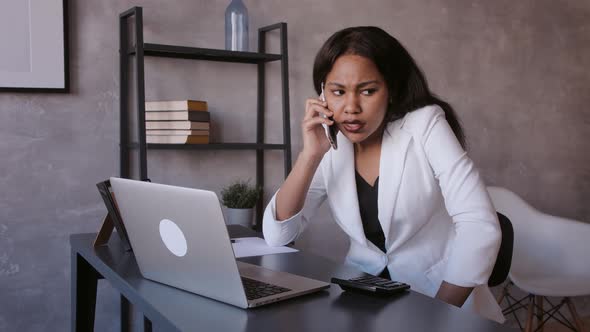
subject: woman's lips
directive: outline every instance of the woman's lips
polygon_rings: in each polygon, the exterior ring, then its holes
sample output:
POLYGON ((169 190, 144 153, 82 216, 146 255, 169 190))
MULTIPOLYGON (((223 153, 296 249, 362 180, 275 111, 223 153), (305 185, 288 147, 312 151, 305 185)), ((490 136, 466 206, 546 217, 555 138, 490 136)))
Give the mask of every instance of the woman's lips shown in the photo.
POLYGON ((346 131, 353 133, 359 132, 363 127, 364 125, 363 123, 355 122, 353 123, 343 123, 342 126, 346 131))

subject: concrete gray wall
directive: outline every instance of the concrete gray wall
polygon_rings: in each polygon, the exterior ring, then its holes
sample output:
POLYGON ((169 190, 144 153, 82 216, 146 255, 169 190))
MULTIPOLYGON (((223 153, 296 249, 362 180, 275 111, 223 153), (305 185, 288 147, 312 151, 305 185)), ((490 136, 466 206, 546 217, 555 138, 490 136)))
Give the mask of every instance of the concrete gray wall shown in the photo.
MULTIPOLYGON (((369 0, 360 2, 349 0, 307 1, 245 0, 250 14, 251 46, 256 45, 256 28, 281 21, 288 22, 292 137, 294 159, 301 148, 300 124, 305 99, 314 95, 311 83, 311 69, 315 53, 327 37, 340 28, 357 25, 379 25, 399 39, 412 53, 425 72, 434 91, 454 105, 466 129, 470 152, 488 184, 510 187, 537 208, 549 213, 589 221, 590 177, 589 164, 590 112, 590 2, 582 0, 460 1, 369 0)), ((134 5, 144 6, 145 41, 222 49, 224 32, 223 14, 228 1, 187 0, 161 1, 152 0, 130 1, 125 0, 70 1, 70 46, 71 94, 0 93, 0 327, 0 331, 68 330, 69 326, 69 233, 95 232, 105 211, 93 184, 118 172, 118 14, 134 5)), ((208 100, 211 109, 214 141, 236 141, 255 139, 255 66, 162 59, 146 59, 146 98, 151 99, 195 98, 208 100)), ((149 175, 154 181, 218 191, 232 179, 255 177, 253 152, 149 151, 149 175)), ((338 259, 344 255, 347 239, 330 221, 326 210, 299 243, 319 254, 338 259)), ((267 78, 268 142, 281 142, 279 64, 270 64, 267 78)), ((117 329, 118 297, 108 284, 101 284, 98 301, 97 330, 105 331, 117 329)), ((278 188, 283 178, 281 151, 267 155, 266 197, 278 188)), ((278 51, 277 35, 268 38, 272 50, 278 51)))

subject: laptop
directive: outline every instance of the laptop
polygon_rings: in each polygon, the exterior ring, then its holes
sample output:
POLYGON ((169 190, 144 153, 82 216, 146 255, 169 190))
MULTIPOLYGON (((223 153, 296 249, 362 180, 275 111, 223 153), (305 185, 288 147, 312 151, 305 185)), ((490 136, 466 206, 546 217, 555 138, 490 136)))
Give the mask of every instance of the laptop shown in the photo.
POLYGON ((112 177, 110 181, 117 200, 118 207, 141 273, 146 278, 242 308, 252 308, 329 288, 328 283, 288 273, 266 269, 256 265, 236 261, 218 198, 214 192, 112 177))

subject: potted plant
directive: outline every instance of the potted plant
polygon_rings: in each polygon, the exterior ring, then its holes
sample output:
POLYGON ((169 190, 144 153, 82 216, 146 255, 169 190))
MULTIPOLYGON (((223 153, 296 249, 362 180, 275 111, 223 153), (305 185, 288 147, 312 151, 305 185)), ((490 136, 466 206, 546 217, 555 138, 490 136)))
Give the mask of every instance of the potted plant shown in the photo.
POLYGON ((222 203, 226 208, 226 222, 229 224, 235 224, 247 227, 251 227, 253 218, 253 209, 257 202, 262 192, 262 189, 250 185, 248 181, 237 181, 222 189, 221 194, 222 203))

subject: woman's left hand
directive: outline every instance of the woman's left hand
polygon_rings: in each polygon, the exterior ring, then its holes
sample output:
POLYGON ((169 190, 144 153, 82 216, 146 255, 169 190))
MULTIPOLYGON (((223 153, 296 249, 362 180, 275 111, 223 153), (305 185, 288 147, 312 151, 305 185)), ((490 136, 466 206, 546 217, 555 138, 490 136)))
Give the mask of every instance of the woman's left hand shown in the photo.
POLYGON ((436 298, 455 306, 460 307, 463 305, 471 293, 474 287, 465 287, 459 286, 443 281, 435 297, 436 298))

